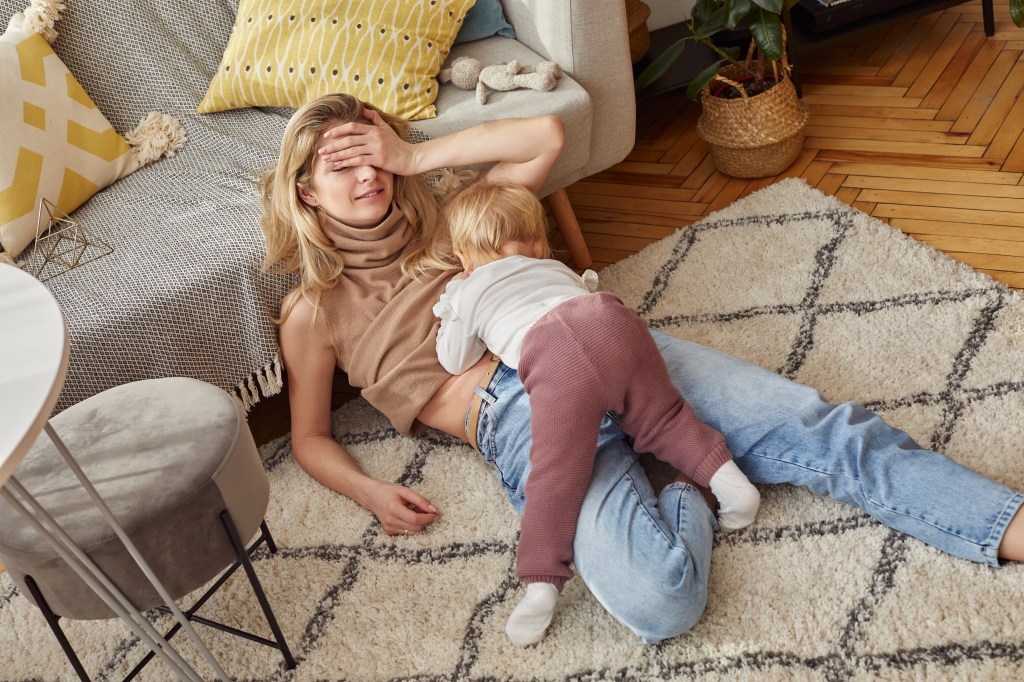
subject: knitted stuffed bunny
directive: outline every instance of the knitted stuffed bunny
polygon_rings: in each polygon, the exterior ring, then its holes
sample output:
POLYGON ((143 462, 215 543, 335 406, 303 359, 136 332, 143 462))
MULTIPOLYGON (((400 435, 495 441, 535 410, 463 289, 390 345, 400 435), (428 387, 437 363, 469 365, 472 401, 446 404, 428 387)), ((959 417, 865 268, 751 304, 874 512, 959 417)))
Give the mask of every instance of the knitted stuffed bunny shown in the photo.
POLYGON ((486 104, 491 91, 507 91, 523 88, 527 88, 540 91, 549 91, 555 87, 562 71, 558 63, 543 61, 532 65, 522 66, 515 60, 505 64, 500 64, 485 67, 475 58, 463 56, 455 59, 449 67, 441 70, 438 78, 443 84, 450 81, 457 87, 468 90, 476 88, 477 99, 480 104, 486 104))

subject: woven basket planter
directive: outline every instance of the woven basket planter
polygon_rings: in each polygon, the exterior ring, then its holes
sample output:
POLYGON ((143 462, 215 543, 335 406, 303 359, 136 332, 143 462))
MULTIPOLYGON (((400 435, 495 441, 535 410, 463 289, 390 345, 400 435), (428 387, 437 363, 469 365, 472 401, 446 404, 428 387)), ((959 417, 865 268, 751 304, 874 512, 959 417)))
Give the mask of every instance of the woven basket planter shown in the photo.
MULTIPOLYGON (((737 99, 727 99, 713 95, 707 86, 701 94, 702 114, 697 124, 697 134, 709 144, 712 158, 718 170, 727 175, 740 178, 755 178, 777 175, 791 165, 801 151, 804 138, 802 132, 809 117, 808 107, 798 98, 794 85, 783 68, 775 85, 762 93, 737 99)), ((730 65, 722 68, 713 83, 717 80, 739 81, 747 74, 741 67, 730 65)))
POLYGON ((625 0, 627 15, 627 23, 631 61, 635 64, 646 55, 650 48, 650 35, 646 22, 651 12, 650 7, 641 0, 625 0))

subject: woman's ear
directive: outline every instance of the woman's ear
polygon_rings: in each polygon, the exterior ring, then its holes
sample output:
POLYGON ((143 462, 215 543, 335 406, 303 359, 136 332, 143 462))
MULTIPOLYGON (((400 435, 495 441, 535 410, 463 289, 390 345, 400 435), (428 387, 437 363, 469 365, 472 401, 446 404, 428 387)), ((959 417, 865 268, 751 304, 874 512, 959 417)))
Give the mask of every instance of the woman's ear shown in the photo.
POLYGON ((297 190, 300 197, 305 204, 312 206, 316 206, 318 202, 315 193, 309 191, 299 185, 296 185, 297 190))

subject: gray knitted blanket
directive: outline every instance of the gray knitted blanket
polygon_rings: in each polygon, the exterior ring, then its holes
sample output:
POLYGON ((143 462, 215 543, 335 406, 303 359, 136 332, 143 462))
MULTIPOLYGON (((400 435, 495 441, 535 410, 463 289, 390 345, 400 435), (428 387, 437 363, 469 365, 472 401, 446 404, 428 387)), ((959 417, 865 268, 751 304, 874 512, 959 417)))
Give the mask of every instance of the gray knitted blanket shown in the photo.
MULTIPOLYGON (((232 28, 237 1, 223 0, 195 3, 190 0, 67 0, 53 48, 120 133, 133 129, 150 110, 176 116, 189 138, 177 155, 152 164, 102 190, 71 216, 114 248, 112 253, 46 281, 64 312, 71 338, 70 368, 58 410, 117 384, 153 377, 189 375, 231 391, 246 407, 280 390, 281 380, 274 316, 281 298, 294 284, 294 278, 262 273, 263 243, 257 224, 260 208, 257 178, 274 160, 290 110, 247 109, 200 116, 194 112, 220 59, 232 28)), ((5 20, 28 5, 28 0, 0 0, 0 16, 5 20)))

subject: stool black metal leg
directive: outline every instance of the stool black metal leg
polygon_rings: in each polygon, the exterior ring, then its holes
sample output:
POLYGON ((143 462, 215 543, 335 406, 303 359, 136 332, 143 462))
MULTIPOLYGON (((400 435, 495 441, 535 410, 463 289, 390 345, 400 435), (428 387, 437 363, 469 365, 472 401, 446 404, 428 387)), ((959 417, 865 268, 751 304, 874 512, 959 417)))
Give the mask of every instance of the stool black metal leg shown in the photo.
POLYGON ((276 545, 270 533, 269 528, 264 519, 261 523, 261 528, 262 534, 267 544, 268 549, 271 554, 276 554, 278 550, 276 545))
MULTIPOLYGON (((293 669, 296 664, 264 592, 250 560, 246 549, 239 536, 236 528, 227 511, 221 511, 221 519, 235 549, 237 556, 247 575, 284 659, 286 668, 293 669)), ((261 528, 268 542, 268 548, 272 548, 271 551, 276 551, 276 547, 272 543, 265 521, 261 523, 261 528)))
POLYGON ((995 31, 994 16, 993 4, 992 0, 983 0, 983 23, 985 35, 989 37, 993 36, 995 31))
POLYGON ((24 580, 29 591, 47 623, 56 637, 70 663, 82 682, 90 682, 90 678, 81 663, 62 630, 59 624, 59 616, 54 614, 43 597, 36 583, 31 576, 26 575, 24 580))

